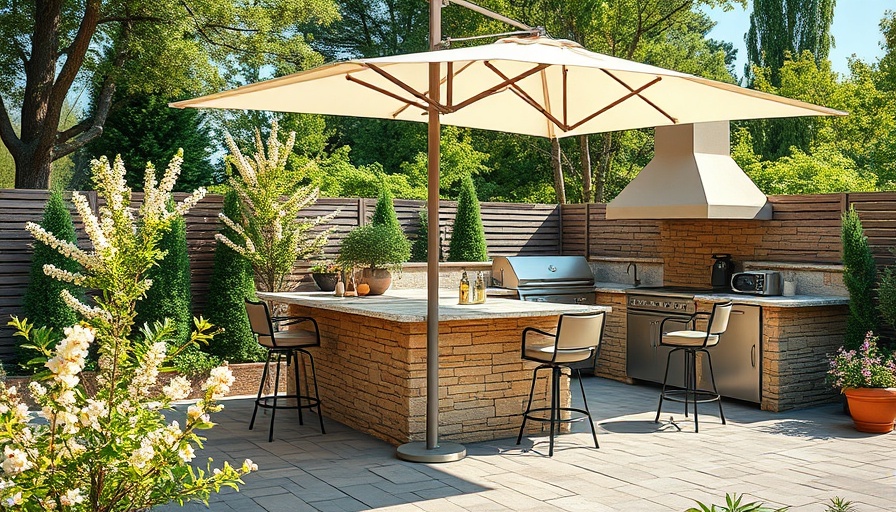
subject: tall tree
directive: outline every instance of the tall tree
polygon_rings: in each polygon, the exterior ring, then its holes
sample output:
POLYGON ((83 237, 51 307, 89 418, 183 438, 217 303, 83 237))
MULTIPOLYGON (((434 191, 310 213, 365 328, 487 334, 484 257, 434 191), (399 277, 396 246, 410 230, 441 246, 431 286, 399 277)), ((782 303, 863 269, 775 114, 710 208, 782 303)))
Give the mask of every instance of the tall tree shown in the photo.
POLYGON ((753 0, 753 11, 750 17, 750 26, 745 38, 748 57, 748 61, 745 71, 747 77, 752 77, 752 65, 770 69, 770 83, 776 87, 781 85, 780 70, 783 66, 788 54, 797 56, 808 50, 819 63, 827 58, 834 41, 830 32, 836 0, 753 0))
POLYGON ((166 99, 156 95, 140 94, 127 99, 125 105, 111 114, 108 118, 102 135, 86 146, 86 153, 92 158, 106 156, 111 158, 118 154, 132 167, 127 171, 126 178, 128 186, 135 190, 143 189, 143 170, 147 162, 151 162, 158 168, 162 168, 179 149, 183 149, 184 158, 181 175, 173 190, 181 192, 190 192, 195 189, 222 181, 223 176, 217 176, 210 160, 213 150, 209 125, 204 121, 202 112, 195 109, 173 109, 168 107, 166 99))
POLYGON ((120 83, 129 83, 129 90, 158 93, 175 97, 221 86, 223 77, 238 81, 239 63, 251 61, 260 65, 280 59, 300 64, 316 58, 297 26, 313 20, 327 23, 339 16, 332 0, 274 0, 261 9, 254 4, 225 0, 160 0, 155 2, 95 0, 0 0, 0 35, 6 44, 0 45, 0 137, 16 162, 16 187, 21 188, 45 188, 49 182, 51 162, 72 153, 100 135, 113 105, 114 92, 120 83), (62 106, 77 78, 95 85, 95 107, 91 114, 69 129, 58 131, 62 106), (19 107, 20 134, 12 128, 11 107, 19 107))

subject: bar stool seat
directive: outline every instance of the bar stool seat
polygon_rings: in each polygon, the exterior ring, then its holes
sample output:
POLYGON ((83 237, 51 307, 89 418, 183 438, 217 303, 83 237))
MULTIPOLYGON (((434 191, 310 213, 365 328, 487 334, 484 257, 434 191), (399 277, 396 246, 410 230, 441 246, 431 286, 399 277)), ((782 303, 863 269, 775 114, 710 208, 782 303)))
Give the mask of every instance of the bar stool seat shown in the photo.
POLYGON ((258 409, 262 408, 271 410, 271 419, 269 429, 269 443, 273 440, 274 419, 278 409, 298 409, 299 425, 304 425, 302 409, 315 409, 319 418, 321 433, 325 433, 313 356, 306 348, 320 346, 320 336, 317 323, 313 318, 300 316, 286 317, 271 317, 266 303, 246 300, 245 305, 252 332, 256 335, 258 343, 266 348, 268 352, 249 428, 253 429, 258 409), (292 365, 295 379, 295 393, 279 394, 279 384, 281 363, 284 358, 288 368, 292 365), (307 391, 303 394, 300 371, 299 354, 309 358, 314 395, 307 391), (271 394, 263 394, 271 362, 276 363, 273 390, 271 394), (274 329, 273 323, 283 326, 304 324, 305 329, 281 331, 274 329))
POLYGON ((699 422, 697 408, 698 403, 717 401, 722 425, 726 424, 721 402, 721 398, 715 383, 711 355, 707 349, 717 345, 727 329, 732 307, 732 302, 715 303, 711 313, 695 313, 687 322, 693 329, 668 332, 663 332, 664 323, 668 320, 681 321, 680 317, 666 318, 660 324, 661 339, 660 346, 672 347, 668 354, 664 378, 655 420, 658 424, 664 399, 685 404, 685 418, 689 413, 689 404, 693 404, 695 432, 699 432, 699 422), (673 354, 680 351, 684 354, 685 387, 669 386, 668 381, 670 362, 673 354), (705 354, 712 386, 712 390, 699 388, 697 380, 696 359, 699 353, 705 354), (708 315, 706 330, 696 330, 696 319, 708 315))
POLYGON ((549 456, 553 455, 554 441, 556 428, 559 424, 577 421, 588 420, 596 448, 599 448, 596 432, 587 402, 580 372, 577 368, 566 366, 568 364, 587 360, 598 353, 607 314, 603 312, 596 313, 570 314, 560 315, 555 334, 531 327, 524 328, 522 335, 521 358, 525 360, 541 363, 534 370, 527 408, 523 415, 523 419, 516 444, 520 445, 527 420, 550 423, 550 437, 549 456), (579 382, 585 408, 560 407, 560 380, 566 369, 571 377, 574 370, 579 382), (551 397, 549 407, 532 407, 538 371, 543 369, 550 369, 552 373, 551 384, 551 397), (540 342, 529 340, 531 334, 540 337, 540 342), (571 413, 567 419, 560 416, 563 412, 571 413), (551 339, 552 343, 545 343, 544 339, 551 339))

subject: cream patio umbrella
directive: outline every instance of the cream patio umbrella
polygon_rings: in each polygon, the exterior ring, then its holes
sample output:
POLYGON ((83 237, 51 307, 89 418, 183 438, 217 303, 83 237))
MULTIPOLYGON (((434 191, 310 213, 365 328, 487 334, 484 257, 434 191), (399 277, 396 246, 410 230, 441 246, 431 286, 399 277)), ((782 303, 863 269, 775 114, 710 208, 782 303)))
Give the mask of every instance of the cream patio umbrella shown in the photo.
MULTIPOLYGON (((428 144, 428 219, 438 219, 439 129, 442 124, 556 138, 600 132, 709 121, 844 114, 835 110, 682 73, 588 51, 573 42, 536 36, 506 38, 487 45, 341 62, 207 96, 173 103, 173 107, 261 110, 325 114, 427 122, 429 127, 428 144)), ((430 229, 428 242, 427 317, 427 387, 426 442, 404 444, 397 449, 399 458, 420 462, 447 462, 465 457, 465 449, 457 443, 438 443, 438 229, 430 229)), ((430 1, 430 41, 440 42, 440 1, 430 1)), ((454 1, 469 7, 469 2, 454 1)))

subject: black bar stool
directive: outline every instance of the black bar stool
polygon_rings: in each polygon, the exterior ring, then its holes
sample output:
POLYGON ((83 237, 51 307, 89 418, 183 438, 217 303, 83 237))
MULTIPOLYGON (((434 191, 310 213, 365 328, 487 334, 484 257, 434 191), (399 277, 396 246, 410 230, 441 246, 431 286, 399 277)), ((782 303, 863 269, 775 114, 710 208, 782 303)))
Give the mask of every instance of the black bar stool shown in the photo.
POLYGON ((268 353, 249 428, 253 429, 258 407, 272 410, 269 432, 269 443, 273 438, 274 420, 277 409, 298 409, 300 426, 304 424, 302 410, 316 408, 320 423, 321 433, 325 433, 313 357, 306 348, 320 346, 320 335, 316 321, 310 317, 271 317, 266 303, 246 300, 245 305, 251 329, 260 344, 268 349, 268 353), (295 394, 279 394, 280 363, 285 357, 287 368, 294 363, 293 368, 296 386, 295 394), (302 394, 299 367, 299 353, 309 358, 315 395, 302 394), (269 364, 276 359, 276 369, 273 392, 269 395, 262 395, 269 370, 269 364), (314 330, 296 330, 278 331, 274 329, 273 323, 283 326, 299 324, 308 321, 314 330), (295 399, 295 405, 286 405, 277 401, 295 399))
POLYGON ((727 330, 733 302, 715 303, 711 313, 700 312, 692 315, 687 323, 692 329, 696 329, 696 319, 700 317, 708 317, 706 330, 686 330, 663 333, 663 326, 668 319, 680 322, 681 318, 666 318, 660 323, 661 346, 673 347, 667 357, 667 363, 655 421, 659 423, 663 401, 667 400, 685 403, 685 417, 688 416, 689 403, 693 404, 695 432, 699 431, 697 403, 718 401, 721 423, 726 424, 720 397, 715 383, 710 352, 707 349, 718 344, 722 335, 727 330), (673 354, 680 351, 684 354, 685 388, 668 385, 669 363, 673 354), (712 390, 699 389, 697 381, 696 358, 698 353, 705 354, 711 378, 712 390))
POLYGON ((571 368, 568 364, 587 360, 598 353, 606 318, 606 312, 571 314, 561 315, 558 321, 556 333, 551 333, 531 327, 525 328, 522 333, 522 359, 542 363, 534 369, 527 408, 523 415, 523 419, 516 444, 520 445, 527 420, 550 422, 550 439, 549 456, 553 455, 555 429, 557 425, 566 422, 588 420, 596 448, 599 448, 595 428, 588 407, 580 372, 577 368, 571 368), (560 380, 564 370, 569 370, 570 377, 575 372, 580 384, 585 409, 560 406, 560 380), (550 407, 532 408, 535 386, 538 373, 542 369, 552 369, 550 407), (529 343, 528 338, 531 333, 554 339, 552 343, 529 343), (577 413, 583 415, 577 417, 561 418, 561 412, 577 413), (547 418, 543 413, 550 413, 547 418))

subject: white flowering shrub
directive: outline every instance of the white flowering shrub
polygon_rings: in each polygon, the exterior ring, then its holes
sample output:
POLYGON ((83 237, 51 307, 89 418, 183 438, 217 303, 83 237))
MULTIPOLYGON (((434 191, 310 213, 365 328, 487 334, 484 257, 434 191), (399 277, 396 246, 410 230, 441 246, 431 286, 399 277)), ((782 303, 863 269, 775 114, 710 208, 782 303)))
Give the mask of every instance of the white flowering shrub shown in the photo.
POLYGON ((308 259, 320 253, 327 241, 330 230, 313 231, 315 227, 333 218, 337 213, 311 218, 299 217, 301 210, 317 201, 319 190, 312 186, 302 186, 296 175, 287 172, 286 168, 295 140, 295 132, 291 132, 285 144, 278 139, 278 124, 274 121, 267 143, 267 152, 259 130, 255 131, 255 156, 246 158, 230 135, 226 133, 226 142, 230 152, 229 160, 238 171, 239 177, 233 176, 228 181, 239 196, 243 219, 239 224, 222 213, 218 216, 241 240, 232 240, 223 234, 217 234, 216 238, 251 262, 259 285, 266 291, 282 291, 297 259, 308 259))
MULTIPOLYGON (((167 350, 176 329, 169 320, 132 332, 135 304, 152 284, 143 276, 164 254, 155 246, 169 223, 203 198, 205 191, 201 188, 170 211, 166 206, 180 169, 181 154, 177 154, 158 183, 152 166, 147 166, 144 202, 136 213, 129 208, 131 194, 125 182, 123 163, 118 158, 112 166, 105 158, 92 163, 97 192, 105 201, 95 217, 83 196, 75 192, 73 200, 93 246, 91 252, 59 240, 35 224, 25 226, 35 238, 82 264, 82 273, 67 272, 50 265, 43 267, 46 275, 100 291, 88 305, 63 290, 63 299, 84 318, 80 323, 64 329, 62 340, 53 339, 52 331, 15 318, 10 323, 40 356, 33 361, 45 369, 28 388, 39 410, 32 414, 16 389, 0 383, 0 435, 4 456, 0 469, 0 506, 17 510, 134 511, 169 502, 205 501, 223 486, 237 487, 243 475, 258 468, 248 459, 236 468, 226 462, 219 468, 194 468, 195 448, 202 446, 199 431, 213 427, 210 414, 222 408, 215 402, 226 394, 234 379, 226 366, 214 369, 202 387, 203 397, 181 414, 171 404, 191 394, 191 382, 178 376, 158 390, 157 377, 172 354, 167 350), (99 357, 95 386, 85 387, 82 373, 89 350, 95 343, 99 357)), ((188 344, 170 349, 175 354, 191 343, 206 342, 214 335, 211 324, 199 317, 188 344)))

